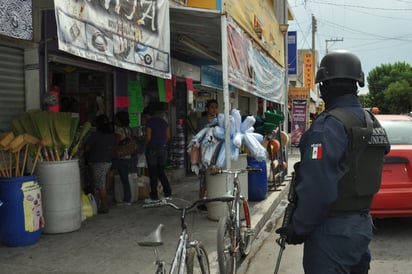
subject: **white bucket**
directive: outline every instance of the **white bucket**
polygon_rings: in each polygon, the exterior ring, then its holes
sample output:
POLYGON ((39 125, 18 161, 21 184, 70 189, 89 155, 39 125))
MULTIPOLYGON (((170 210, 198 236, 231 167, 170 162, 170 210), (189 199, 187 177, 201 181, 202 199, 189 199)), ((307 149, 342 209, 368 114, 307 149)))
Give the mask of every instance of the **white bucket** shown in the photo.
POLYGON ((45 220, 45 226, 43 230, 44 233, 60 233, 71 232, 80 229, 81 225, 81 194, 80 175, 79 160, 65 160, 67 161, 39 162, 36 168, 36 173, 40 185, 41 185, 43 209, 43 213, 45 220))
MULTIPOLYGON (((228 174, 211 175, 209 170, 207 170, 206 175, 207 198, 213 198, 222 196, 228 192, 233 190, 233 175, 229 175, 229 180, 227 185, 226 183, 228 174)), ((214 202, 206 204, 208 213, 207 217, 212 220, 218 221, 222 217, 228 214, 228 208, 227 203, 219 202, 214 202)), ((240 182, 241 195, 248 198, 248 173, 246 172, 238 175, 238 178, 240 182)), ((238 161, 231 161, 231 169, 241 169, 247 167, 247 154, 241 154, 238 161)), ((243 209, 241 206, 241 217, 244 216, 243 209)))

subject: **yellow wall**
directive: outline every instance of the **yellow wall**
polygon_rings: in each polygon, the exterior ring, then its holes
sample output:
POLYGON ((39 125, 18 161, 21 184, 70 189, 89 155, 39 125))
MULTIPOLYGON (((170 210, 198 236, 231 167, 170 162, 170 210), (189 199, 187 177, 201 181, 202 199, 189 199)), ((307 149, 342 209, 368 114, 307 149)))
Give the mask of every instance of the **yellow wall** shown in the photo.
POLYGON ((217 7, 216 6, 216 0, 187 0, 187 6, 189 7, 200 8, 211 9, 215 10, 219 8, 217 7))
POLYGON ((261 0, 257 1, 243 0, 225 0, 224 8, 227 13, 250 35, 284 68, 284 50, 283 35, 279 28, 279 25, 274 14, 274 8, 273 0, 261 0), (254 25, 255 15, 262 27, 262 36, 265 43, 263 43, 254 30, 254 25))

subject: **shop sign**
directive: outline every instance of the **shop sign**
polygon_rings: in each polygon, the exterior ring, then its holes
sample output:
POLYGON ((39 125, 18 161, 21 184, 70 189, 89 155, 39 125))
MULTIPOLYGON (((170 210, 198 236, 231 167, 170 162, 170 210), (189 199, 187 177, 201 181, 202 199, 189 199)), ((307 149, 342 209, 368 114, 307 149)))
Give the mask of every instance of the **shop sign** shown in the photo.
POLYGON ((308 53, 310 52, 304 54, 304 85, 312 90, 314 90, 314 70, 313 57, 312 53, 308 53))
POLYGON ((3 35, 19 39, 28 40, 32 40, 33 36, 32 15, 32 1, 22 0, 16 0, 10 1, 0 0, 0 34, 3 35))
POLYGON ((289 31, 288 34, 287 38, 288 44, 288 74, 291 75, 297 75, 297 32, 295 31, 289 31))
POLYGON ((288 105, 291 106, 292 106, 293 99, 294 100, 308 100, 309 96, 309 89, 306 87, 290 87, 288 93, 288 105))
POLYGON ((212 66, 201 66, 201 85, 204 86, 213 88, 221 90, 223 90, 223 75, 221 69, 217 69, 216 67, 212 66))
POLYGON ((284 104, 283 95, 284 80, 285 74, 284 69, 275 63, 275 61, 254 45, 251 38, 232 20, 228 19, 228 48, 229 70, 229 84, 269 101, 284 104))
POLYGON ((77 56, 118 67, 169 79, 171 78, 170 52, 170 33, 169 4, 168 0, 156 0, 134 1, 121 0, 113 1, 87 0, 83 1, 73 0, 54 0, 56 18, 59 49, 77 56))

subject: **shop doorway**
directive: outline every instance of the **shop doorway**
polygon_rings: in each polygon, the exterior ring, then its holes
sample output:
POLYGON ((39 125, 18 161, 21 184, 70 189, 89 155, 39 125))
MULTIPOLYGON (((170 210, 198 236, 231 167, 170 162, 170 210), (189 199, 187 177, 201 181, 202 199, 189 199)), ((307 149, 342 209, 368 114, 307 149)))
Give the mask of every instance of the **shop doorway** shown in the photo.
POLYGON ((58 94, 58 105, 55 109, 62 112, 67 112, 78 113, 80 120, 80 124, 84 124, 86 121, 93 122, 96 116, 101 114, 105 114, 112 118, 114 117, 113 110, 113 78, 112 73, 104 71, 98 71, 86 68, 68 64, 53 62, 49 62, 49 90, 58 94))

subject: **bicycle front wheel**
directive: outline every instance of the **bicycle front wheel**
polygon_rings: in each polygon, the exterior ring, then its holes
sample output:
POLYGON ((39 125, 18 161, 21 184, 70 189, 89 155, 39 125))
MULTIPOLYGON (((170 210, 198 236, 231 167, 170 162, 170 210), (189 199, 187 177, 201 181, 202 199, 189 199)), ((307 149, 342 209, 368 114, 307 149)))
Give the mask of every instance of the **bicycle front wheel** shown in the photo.
POLYGON ((205 250, 204 246, 200 243, 197 244, 199 245, 190 247, 188 251, 186 264, 187 268, 187 274, 210 274, 209 261, 206 249, 205 250))
POLYGON ((235 244, 235 237, 233 231, 233 227, 232 222, 226 215, 220 219, 218 224, 217 239, 217 251, 219 266, 220 274, 229 274, 236 273, 236 261, 235 244))

